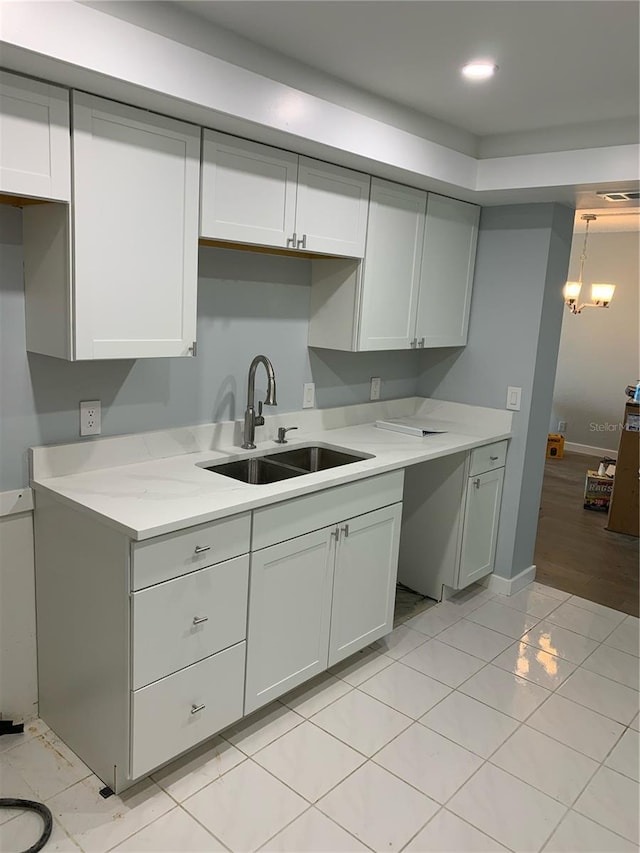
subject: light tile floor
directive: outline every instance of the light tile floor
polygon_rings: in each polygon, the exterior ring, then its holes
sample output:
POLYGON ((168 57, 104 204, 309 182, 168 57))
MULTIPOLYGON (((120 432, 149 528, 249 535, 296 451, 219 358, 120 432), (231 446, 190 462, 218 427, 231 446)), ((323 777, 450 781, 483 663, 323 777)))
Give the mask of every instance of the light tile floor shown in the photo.
MULTIPOLYGON (((104 800, 98 794, 101 783, 40 720, 26 727, 25 735, 0 737, 0 795, 44 800, 54 813, 54 833, 45 851, 184 853, 191 851, 366 851, 544 851, 548 853, 614 853, 639 849, 638 712, 639 620, 535 583, 508 599, 477 588, 404 621, 391 635, 291 693, 124 793, 104 800)), ((26 850, 38 837, 40 825, 35 815, 0 810, 0 849, 5 853, 26 850)))

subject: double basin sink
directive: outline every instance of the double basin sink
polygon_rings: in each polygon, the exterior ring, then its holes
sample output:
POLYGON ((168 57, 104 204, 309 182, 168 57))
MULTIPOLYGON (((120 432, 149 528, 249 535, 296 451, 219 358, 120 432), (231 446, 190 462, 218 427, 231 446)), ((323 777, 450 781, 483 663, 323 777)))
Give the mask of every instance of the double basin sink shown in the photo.
POLYGON ((320 446, 295 447, 295 448, 203 467, 207 470, 249 484, 256 485, 271 484, 279 481, 341 466, 360 461, 364 459, 373 458, 371 454, 356 454, 343 448, 320 446))

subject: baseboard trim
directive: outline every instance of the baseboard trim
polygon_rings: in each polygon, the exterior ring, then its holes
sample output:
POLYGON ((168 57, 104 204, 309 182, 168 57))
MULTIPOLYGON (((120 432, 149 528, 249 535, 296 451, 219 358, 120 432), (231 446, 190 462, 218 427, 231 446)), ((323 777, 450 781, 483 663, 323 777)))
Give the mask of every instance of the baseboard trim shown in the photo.
POLYGON ((565 442, 564 448, 568 451, 580 454, 612 458, 617 459, 618 450, 609 449, 569 442, 565 442))
POLYGON ((493 574, 489 575, 479 582, 494 593, 508 596, 513 595, 523 589, 535 580, 536 570, 536 565, 532 565, 511 578, 505 578, 501 576, 493 574))

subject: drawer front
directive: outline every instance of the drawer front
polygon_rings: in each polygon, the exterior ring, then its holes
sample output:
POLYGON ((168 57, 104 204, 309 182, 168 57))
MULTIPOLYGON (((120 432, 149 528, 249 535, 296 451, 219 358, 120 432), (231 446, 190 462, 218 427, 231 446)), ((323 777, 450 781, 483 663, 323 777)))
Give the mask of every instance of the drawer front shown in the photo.
POLYGON ((338 522, 402 500, 404 476, 404 470, 397 470, 318 492, 254 511, 252 551, 256 551, 338 522))
POLYGON ((184 530, 143 541, 132 543, 132 590, 138 590, 180 576, 248 552, 250 545, 250 512, 228 518, 191 527, 184 530))
POLYGON ((132 594, 132 626, 133 648, 132 687, 135 690, 246 639, 246 629, 249 565, 249 554, 232 559, 132 594))
POLYGON ((240 718, 243 713, 245 661, 246 643, 242 642, 153 684, 132 693, 132 729, 131 778, 136 779, 147 774, 157 767, 226 727, 240 718))
POLYGON ((482 446, 471 451, 471 456, 469 476, 473 476, 505 466, 506 460, 507 446, 508 442, 506 440, 482 446))

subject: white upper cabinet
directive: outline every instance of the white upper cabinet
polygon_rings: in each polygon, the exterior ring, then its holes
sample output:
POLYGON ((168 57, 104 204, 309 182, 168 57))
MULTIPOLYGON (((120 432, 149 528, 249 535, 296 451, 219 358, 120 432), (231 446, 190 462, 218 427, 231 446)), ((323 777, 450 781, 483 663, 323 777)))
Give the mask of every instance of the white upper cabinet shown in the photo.
POLYGON ((69 94, 66 90, 36 81, 2 72, 0 76, 0 192, 13 195, 63 201, 69 201, 71 196, 70 163, 69 94))
POLYGON ((420 265, 425 223, 426 192, 373 178, 372 185, 366 253, 361 274, 361 308, 357 350, 381 350, 409 348, 415 336, 415 320, 420 280, 420 265))
POLYGON ((480 207, 374 178, 372 184, 365 258, 361 265, 351 261, 314 261, 312 269, 311 313, 308 344, 315 347, 355 351, 457 346, 466 344, 469 318, 480 207))
POLYGON ((202 238, 361 258, 364 254, 369 196, 369 176, 264 145, 206 130, 203 134, 200 234, 202 238))
POLYGON ((200 135, 198 127, 80 93, 73 93, 73 156, 74 188, 70 227, 68 213, 58 205, 33 205, 24 210, 25 244, 25 288, 27 303, 27 348, 33 351, 78 360, 192 355, 196 329, 199 165, 200 135))
POLYGON ((415 332, 419 346, 434 347, 463 346, 467 340, 470 307, 480 208, 475 205, 433 194, 428 194, 416 327, 415 332))
POLYGON ((265 245, 286 248, 295 229, 295 216, 298 157, 292 153, 204 129, 203 136, 203 157, 201 185, 200 235, 206 238, 265 245))
POLYGON ((299 160, 296 214, 296 247, 312 252, 351 257, 364 257, 369 203, 370 176, 301 156, 299 160))

